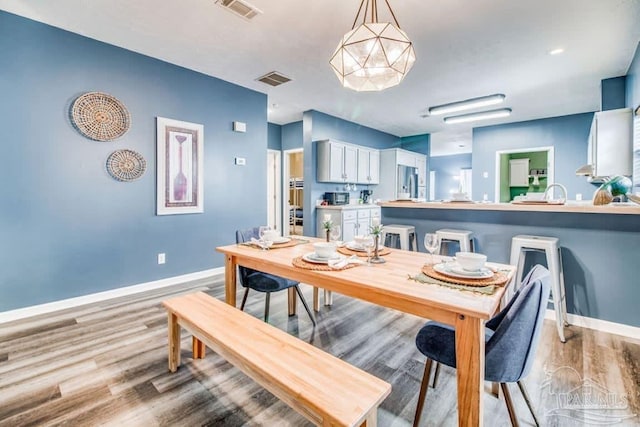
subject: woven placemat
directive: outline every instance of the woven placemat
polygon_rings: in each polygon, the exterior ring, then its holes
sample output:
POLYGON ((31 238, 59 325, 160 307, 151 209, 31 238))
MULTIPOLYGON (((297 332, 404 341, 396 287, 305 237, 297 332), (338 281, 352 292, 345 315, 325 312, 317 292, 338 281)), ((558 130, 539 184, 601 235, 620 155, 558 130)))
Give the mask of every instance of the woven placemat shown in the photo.
POLYGON ((71 110, 71 118, 72 122, 79 132, 91 139, 98 141, 110 141, 120 137, 126 133, 129 129, 131 124, 131 116, 124 104, 114 97, 108 94, 100 92, 89 92, 78 97, 73 103, 71 110))
POLYGON ((301 255, 292 260, 292 266, 296 267, 309 270, 320 271, 337 271, 351 268, 355 267, 360 264, 348 263, 343 267, 339 269, 333 268, 326 264, 321 264, 308 262, 303 259, 301 255))
POLYGON ((428 284, 434 284, 445 287, 464 291, 468 291, 488 295, 492 295, 499 286, 494 285, 478 286, 470 286, 451 283, 445 281, 439 280, 432 278, 421 272, 415 276, 408 275, 408 279, 415 281, 419 283, 428 284))
MULTIPOLYGON (((346 247, 340 247, 336 249, 339 253, 350 256, 355 255, 361 257, 367 257, 367 255, 366 251, 360 251, 352 250, 346 247)), ((380 256, 382 256, 390 254, 391 252, 389 248, 384 247, 379 249, 378 254, 380 256)), ((372 250, 372 257, 374 252, 372 250)))
POLYGON ((484 279, 472 279, 456 278, 442 274, 434 270, 432 265, 426 263, 422 268, 422 272, 426 275, 435 279, 446 282, 456 284, 475 287, 482 287, 490 285, 495 285, 502 286, 507 283, 508 278, 503 272, 495 272, 492 277, 484 279))
MULTIPOLYGON (((282 248, 291 247, 302 244, 309 243, 309 240, 301 239, 291 238, 291 240, 287 242, 279 243, 278 244, 274 243, 269 249, 277 249, 282 248)), ((262 247, 255 243, 251 242, 245 242, 240 244, 246 246, 247 246, 262 250, 262 247)))

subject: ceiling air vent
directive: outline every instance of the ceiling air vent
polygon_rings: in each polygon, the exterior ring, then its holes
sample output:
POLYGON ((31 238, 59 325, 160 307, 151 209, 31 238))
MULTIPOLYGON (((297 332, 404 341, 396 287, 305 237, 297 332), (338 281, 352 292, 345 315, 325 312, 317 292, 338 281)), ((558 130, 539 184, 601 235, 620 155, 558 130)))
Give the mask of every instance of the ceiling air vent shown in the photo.
POLYGON ((247 20, 251 20, 259 14, 262 14, 262 11, 258 9, 249 3, 242 0, 216 0, 216 3, 225 9, 247 20))
POLYGON ((275 71, 273 71, 257 79, 259 81, 274 87, 282 84, 291 81, 291 79, 275 71))

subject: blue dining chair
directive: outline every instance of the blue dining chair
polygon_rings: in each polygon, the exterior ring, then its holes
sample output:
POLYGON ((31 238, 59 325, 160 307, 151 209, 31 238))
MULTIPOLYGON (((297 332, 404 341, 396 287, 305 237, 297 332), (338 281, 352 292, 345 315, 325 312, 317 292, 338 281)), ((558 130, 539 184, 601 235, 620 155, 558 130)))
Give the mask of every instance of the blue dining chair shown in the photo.
MULTIPOLYGON (((238 266, 240 283, 245 289, 240 309, 243 311, 248 295, 250 289, 265 293, 265 302, 264 321, 268 322, 269 315, 270 297, 271 293, 294 287, 298 295, 314 326, 316 326, 316 322, 302 293, 299 288, 299 282, 272 275, 245 267, 238 266)), ((244 230, 236 230, 236 243, 250 242, 252 238, 259 239, 259 227, 255 227, 244 230)))
MULTIPOLYGON (((485 380, 501 384, 512 425, 517 426, 518 422, 511 397, 506 383, 517 383, 537 426, 539 422, 536 416, 528 394, 521 380, 530 372, 539 340, 550 291, 550 272, 541 265, 536 265, 524 279, 521 286, 505 308, 486 323, 485 338, 485 380)), ((450 326, 431 321, 421 328, 416 337, 416 345, 419 351, 427 357, 413 425, 418 427, 423 407, 433 360, 437 363, 434 379, 434 388, 437 381, 439 363, 456 368, 455 341, 455 329, 450 326)))

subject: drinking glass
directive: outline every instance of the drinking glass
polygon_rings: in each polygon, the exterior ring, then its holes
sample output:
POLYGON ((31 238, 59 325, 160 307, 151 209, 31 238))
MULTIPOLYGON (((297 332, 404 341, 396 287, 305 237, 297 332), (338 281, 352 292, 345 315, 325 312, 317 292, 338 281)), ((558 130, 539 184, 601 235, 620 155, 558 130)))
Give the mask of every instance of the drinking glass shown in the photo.
POLYGON ((371 257, 375 244, 374 236, 370 235, 367 235, 363 241, 363 246, 367 254, 367 265, 371 267, 371 257))
POLYGON ((265 232, 266 231, 271 229, 270 226, 260 226, 259 229, 259 236, 260 246, 261 246, 263 250, 265 250, 269 247, 270 247, 273 242, 267 246, 264 238, 265 232))
POLYGON ((333 241, 337 241, 340 239, 341 235, 341 228, 339 225, 335 225, 331 228, 330 233, 330 239, 333 241))
POLYGON ((426 233, 424 237, 424 244, 425 248, 430 254, 430 263, 433 264, 433 255, 435 251, 439 248, 440 244, 439 238, 438 238, 437 234, 433 233, 426 233))

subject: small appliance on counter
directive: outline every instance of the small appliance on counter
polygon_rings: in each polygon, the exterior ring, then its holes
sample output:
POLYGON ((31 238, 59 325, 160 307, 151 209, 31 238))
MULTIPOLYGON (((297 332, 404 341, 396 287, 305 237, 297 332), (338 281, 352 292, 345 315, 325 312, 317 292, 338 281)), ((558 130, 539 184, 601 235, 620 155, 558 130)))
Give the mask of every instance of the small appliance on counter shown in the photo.
POLYGON ((348 192, 325 192, 324 196, 324 200, 326 200, 329 205, 345 205, 349 204, 349 196, 350 196, 348 192))
POLYGON ((369 204, 372 203, 372 197, 373 191, 371 190, 362 190, 360 193, 360 198, 363 200, 361 201, 365 204, 369 204))

